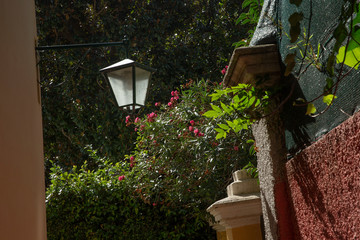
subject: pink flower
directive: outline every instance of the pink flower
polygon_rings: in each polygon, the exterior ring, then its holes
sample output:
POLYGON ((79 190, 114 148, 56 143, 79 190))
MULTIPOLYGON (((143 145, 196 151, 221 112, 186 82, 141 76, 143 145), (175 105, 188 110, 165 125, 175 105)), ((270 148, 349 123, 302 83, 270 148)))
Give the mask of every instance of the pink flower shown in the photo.
POLYGON ((193 126, 189 126, 189 130, 190 132, 194 131, 194 130, 193 126))
POLYGON ((135 128, 134 131, 136 132, 138 129, 139 128, 135 128))
POLYGON ((141 119, 138 117, 136 117, 134 122, 136 123, 140 122, 141 119))
POLYGON ((130 156, 130 167, 133 168, 134 167, 134 163, 135 157, 134 156, 130 156))
POLYGON ((196 128, 194 131, 195 136, 197 136, 199 132, 198 128, 197 130, 196 128))
POLYGON ((238 146, 234 146, 234 150, 237 151, 239 150, 239 147, 238 146))
POLYGON ((158 107, 162 104, 160 102, 156 102, 155 105, 157 107, 158 107))
POLYGON ((195 121, 193 120, 191 120, 190 123, 193 127, 195 125, 195 121))
POLYGON ((151 204, 155 207, 157 204, 155 203, 151 204))
POLYGON ((198 135, 200 137, 204 136, 204 133, 199 132, 198 135))
POLYGON ((221 70, 221 72, 224 76, 228 68, 228 66, 225 66, 225 68, 221 70))
POLYGON ((125 177, 126 176, 122 175, 120 176, 119 176, 118 180, 121 181, 125 179, 125 177))
POLYGON ((177 91, 172 91, 171 94, 173 96, 178 96, 178 91, 176 90, 177 91))
POLYGON ((172 102, 169 102, 168 105, 170 107, 172 107, 173 103, 172 105, 172 102))
POLYGON ((125 122, 128 123, 130 118, 129 114, 127 117, 126 115, 126 119, 125 122))
POLYGON ((148 122, 153 122, 156 120, 153 118, 157 117, 157 114, 153 112, 147 115, 148 118, 147 119, 148 122))

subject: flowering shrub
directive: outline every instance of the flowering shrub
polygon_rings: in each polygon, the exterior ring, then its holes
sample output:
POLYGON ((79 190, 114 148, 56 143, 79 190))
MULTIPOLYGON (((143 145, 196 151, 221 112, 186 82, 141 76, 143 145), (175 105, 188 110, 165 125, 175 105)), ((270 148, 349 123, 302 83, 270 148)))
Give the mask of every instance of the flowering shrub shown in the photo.
MULTIPOLYGON (((236 132, 230 132, 226 139, 216 139, 217 132, 213 129, 224 119, 209 119, 202 115, 211 108, 209 93, 220 87, 220 85, 202 80, 197 83, 192 81, 184 86, 178 91, 172 91, 170 101, 163 105, 156 104, 158 110, 139 120, 133 121, 129 127, 133 127, 138 133, 136 148, 132 155, 127 157, 132 170, 126 180, 136 187, 137 194, 146 204, 158 206, 164 208, 201 209, 199 217, 206 224, 205 209, 215 201, 225 196, 226 186, 232 181, 230 173, 243 167, 250 161, 254 161, 254 156, 248 152, 252 145, 246 142, 251 136, 250 131, 246 129, 236 132)), ((189 216, 193 217, 190 211, 189 216)))
POLYGON ((46 193, 48 239, 209 239, 215 239, 214 232, 209 226, 205 209, 214 202, 225 196, 226 186, 232 181, 230 173, 243 167, 250 161, 254 161, 254 155, 248 152, 252 144, 247 142, 251 135, 249 130, 244 129, 237 132, 229 132, 226 138, 216 140, 217 133, 214 129, 224 118, 212 119, 204 117, 203 113, 211 109, 209 93, 221 86, 209 82, 201 81, 197 83, 190 82, 177 91, 172 92, 169 104, 156 104, 157 110, 143 117, 129 116, 125 118, 128 128, 133 128, 138 134, 135 151, 128 155, 125 162, 113 163, 97 156, 96 152, 88 148, 91 162, 96 162, 98 167, 94 170, 90 170, 86 163, 80 168, 75 167, 69 172, 64 172, 61 168, 56 166, 51 169, 51 184, 46 193))

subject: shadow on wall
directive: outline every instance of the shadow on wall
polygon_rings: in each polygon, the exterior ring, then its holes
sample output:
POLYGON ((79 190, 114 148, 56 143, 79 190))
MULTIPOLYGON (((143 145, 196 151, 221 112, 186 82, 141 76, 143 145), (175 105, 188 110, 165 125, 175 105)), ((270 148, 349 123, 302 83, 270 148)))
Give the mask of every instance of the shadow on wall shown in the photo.
POLYGON ((286 142, 288 151, 291 157, 295 155, 299 151, 312 144, 311 143, 310 137, 307 132, 308 132, 306 125, 310 123, 315 122, 315 119, 306 115, 306 111, 307 109, 306 105, 302 106, 294 106, 294 102, 299 103, 296 100, 300 98, 305 99, 305 97, 298 82, 294 76, 290 75, 284 80, 289 83, 283 90, 283 96, 287 96, 291 94, 288 100, 284 105, 284 109, 281 114, 286 131, 285 134, 286 142))
MULTIPOLYGON (((306 155, 300 154, 293 159, 290 163, 293 171, 291 175, 296 184, 300 189, 301 195, 301 199, 303 199, 306 205, 305 208, 311 211, 311 215, 313 215, 313 219, 308 219, 310 225, 312 220, 316 219, 316 223, 313 223, 314 228, 316 228, 316 231, 320 231, 319 235, 323 236, 326 239, 334 239, 334 235, 339 240, 344 238, 336 233, 333 226, 337 222, 333 214, 327 210, 326 203, 326 199, 323 194, 320 190, 318 186, 319 183, 317 178, 314 176, 313 171, 310 167, 306 161, 306 155), (321 227, 317 226, 321 223, 321 227)), ((297 219, 297 216, 293 215, 294 217, 293 221, 294 231, 296 236, 295 239, 311 239, 304 236, 301 236, 300 229, 303 223, 301 222, 305 219, 297 219)), ((293 196, 293 192, 289 191, 290 199, 293 199, 290 202, 293 212, 296 212, 301 215, 302 218, 307 217, 300 213, 303 209, 298 209, 298 202, 296 202, 297 196, 293 196), (296 205, 294 207, 294 200, 296 205)))

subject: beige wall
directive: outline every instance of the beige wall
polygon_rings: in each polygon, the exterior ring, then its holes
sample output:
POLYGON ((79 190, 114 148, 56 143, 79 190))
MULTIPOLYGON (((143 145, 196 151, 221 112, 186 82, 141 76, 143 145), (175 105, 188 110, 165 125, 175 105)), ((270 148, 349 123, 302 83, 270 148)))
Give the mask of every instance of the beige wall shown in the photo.
POLYGON ((19 239, 34 240, 46 239, 44 192, 44 171, 40 95, 37 84, 36 60, 34 46, 36 35, 35 8, 33 0, 0 0, 0 130, 0 239, 7 240, 19 239))

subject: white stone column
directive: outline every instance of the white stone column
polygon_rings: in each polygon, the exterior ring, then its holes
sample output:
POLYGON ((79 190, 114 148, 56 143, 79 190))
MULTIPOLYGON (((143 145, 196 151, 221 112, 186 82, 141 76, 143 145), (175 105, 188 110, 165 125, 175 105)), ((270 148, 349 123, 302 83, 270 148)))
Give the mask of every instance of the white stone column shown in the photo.
POLYGON ((227 187, 227 191, 228 197, 220 200, 211 205, 207 210, 209 212, 215 217, 216 224, 223 226, 226 230, 227 240, 245 239, 245 236, 251 235, 253 239, 261 239, 260 218, 262 212, 261 209, 261 204, 258 180, 250 177, 246 170, 235 171, 233 175, 234 182, 227 187))

